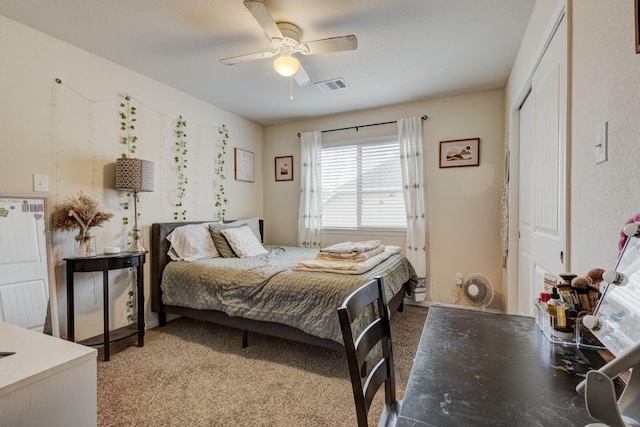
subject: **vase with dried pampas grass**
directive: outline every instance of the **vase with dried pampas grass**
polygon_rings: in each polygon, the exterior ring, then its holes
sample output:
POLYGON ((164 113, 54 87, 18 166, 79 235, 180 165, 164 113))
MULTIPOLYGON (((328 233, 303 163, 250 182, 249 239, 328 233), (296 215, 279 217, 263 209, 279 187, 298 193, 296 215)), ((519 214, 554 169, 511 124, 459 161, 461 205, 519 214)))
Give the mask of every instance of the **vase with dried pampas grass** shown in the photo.
POLYGON ((68 197, 64 203, 58 205, 53 214, 53 228, 56 230, 69 231, 78 230, 79 232, 75 238, 76 242, 76 255, 80 257, 95 256, 95 237, 91 235, 91 227, 100 227, 114 215, 112 213, 105 211, 101 203, 95 198, 80 191, 76 197, 68 197))

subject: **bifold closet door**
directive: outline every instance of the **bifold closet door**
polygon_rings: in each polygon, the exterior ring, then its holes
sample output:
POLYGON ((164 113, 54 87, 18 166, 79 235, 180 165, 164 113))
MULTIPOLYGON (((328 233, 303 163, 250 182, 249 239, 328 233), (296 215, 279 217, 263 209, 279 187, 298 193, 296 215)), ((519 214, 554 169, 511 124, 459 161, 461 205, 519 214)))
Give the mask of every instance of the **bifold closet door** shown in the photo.
POLYGON ((531 90, 520 111, 520 151, 519 176, 520 180, 519 221, 519 255, 518 313, 533 316, 533 302, 535 297, 543 288, 545 272, 556 276, 568 269, 567 240, 567 110, 568 88, 567 59, 567 18, 563 16, 533 76, 531 90))

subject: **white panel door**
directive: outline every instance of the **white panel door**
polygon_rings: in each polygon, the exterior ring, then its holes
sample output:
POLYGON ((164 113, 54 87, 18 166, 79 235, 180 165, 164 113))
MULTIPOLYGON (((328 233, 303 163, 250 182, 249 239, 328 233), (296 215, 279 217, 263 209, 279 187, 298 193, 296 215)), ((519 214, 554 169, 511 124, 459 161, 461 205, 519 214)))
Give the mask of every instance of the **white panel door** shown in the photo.
POLYGON ((520 189, 519 210, 519 230, 518 285, 517 313, 524 315, 533 315, 533 308, 531 302, 534 298, 533 261, 531 257, 531 241, 533 217, 533 206, 534 182, 533 178, 534 166, 531 160, 535 157, 533 153, 535 130, 534 100, 532 95, 528 95, 520 110, 520 156, 519 171, 520 177, 519 181, 520 189))
POLYGON ((567 75, 567 34, 565 17, 561 21, 532 78, 532 90, 521 111, 520 172, 519 265, 518 312, 532 316, 534 298, 543 288, 545 272, 556 275, 564 271, 568 263, 566 251, 567 198, 566 189, 567 174, 566 163, 567 96, 568 92, 567 75))
POLYGON ((43 331, 46 316, 49 291, 45 228, 45 199, 0 196, 0 320, 39 332, 43 331))

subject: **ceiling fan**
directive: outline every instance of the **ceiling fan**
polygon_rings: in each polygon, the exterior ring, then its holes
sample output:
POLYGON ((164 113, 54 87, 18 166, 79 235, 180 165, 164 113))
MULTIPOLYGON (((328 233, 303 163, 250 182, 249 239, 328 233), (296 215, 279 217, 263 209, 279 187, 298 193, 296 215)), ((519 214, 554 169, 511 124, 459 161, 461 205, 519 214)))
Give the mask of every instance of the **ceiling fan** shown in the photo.
POLYGON ((285 77, 293 76, 299 86, 304 87, 313 83, 297 58, 292 55, 296 54, 309 55, 341 51, 353 50, 357 49, 357 39, 355 35, 349 35, 316 40, 307 42, 301 42, 301 29, 293 23, 287 22, 276 22, 262 1, 246 0, 244 4, 271 40, 271 50, 262 52, 219 59, 223 65, 233 65, 254 60, 265 59, 278 56, 274 62, 274 69, 281 75, 285 77))

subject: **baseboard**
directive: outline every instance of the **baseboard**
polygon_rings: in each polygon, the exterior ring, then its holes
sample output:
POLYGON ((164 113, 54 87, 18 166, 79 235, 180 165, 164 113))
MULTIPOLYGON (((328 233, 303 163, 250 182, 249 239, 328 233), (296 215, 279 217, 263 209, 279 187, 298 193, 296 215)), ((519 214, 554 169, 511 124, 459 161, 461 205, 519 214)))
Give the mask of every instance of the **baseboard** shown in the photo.
POLYGON ((416 302, 413 298, 409 298, 405 297, 403 301, 405 305, 419 306, 424 307, 428 307, 431 305, 431 301, 424 301, 416 302))
MULTIPOLYGON (((146 330, 154 328, 159 327, 159 319, 156 312, 155 315, 153 316, 146 316, 145 321, 145 328, 146 330), (149 317, 153 317, 150 320, 149 317)), ((167 322, 176 319, 180 317, 179 315, 171 314, 167 314, 167 322)))
POLYGON ((404 304, 414 306, 429 307, 433 304, 450 307, 466 309, 473 310, 485 311, 490 312, 503 313, 503 311, 499 309, 491 308, 491 305, 486 308, 472 307, 467 305, 459 304, 454 304, 429 301, 428 300, 417 302, 411 298, 404 297, 404 304))
POLYGON ((156 318, 153 320, 149 321, 145 321, 145 328, 146 330, 154 328, 159 326, 159 321, 156 316, 156 318))

